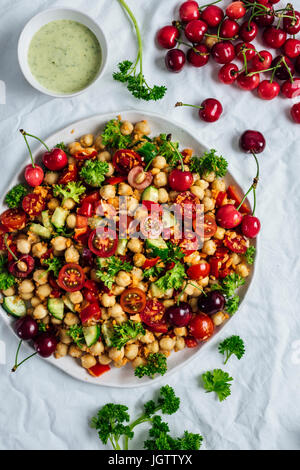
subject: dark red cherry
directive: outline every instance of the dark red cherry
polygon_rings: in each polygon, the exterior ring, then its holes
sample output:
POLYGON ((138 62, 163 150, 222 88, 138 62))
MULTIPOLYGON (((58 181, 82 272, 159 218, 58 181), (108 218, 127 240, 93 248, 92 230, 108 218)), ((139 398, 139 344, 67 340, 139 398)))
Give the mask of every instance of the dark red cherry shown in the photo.
POLYGON ((183 171, 179 169, 173 169, 169 175, 168 180, 169 185, 173 190, 182 192, 183 191, 187 191, 192 186, 193 182, 193 176, 191 172, 187 171, 183 171))
POLYGON ((201 19, 210 27, 216 27, 220 24, 224 17, 224 15, 223 10, 219 7, 215 5, 209 5, 202 11, 201 15, 201 19))
POLYGON ((233 45, 232 42, 228 41, 223 41, 215 44, 212 49, 212 56, 217 63, 221 64, 225 64, 231 62, 235 57, 235 50, 233 45))
POLYGON ((39 331, 37 322, 31 317, 31 316, 27 315, 21 318, 20 318, 15 322, 14 327, 15 331, 19 338, 23 340, 28 340, 33 339, 36 335, 37 337, 38 331, 39 331))
POLYGON ((237 210, 233 204, 227 204, 219 208, 216 214, 216 220, 219 225, 224 228, 229 229, 236 227, 241 223, 243 217, 241 213, 237 210))
POLYGON ((167 68, 171 71, 177 73, 181 71, 184 66, 186 61, 186 57, 183 51, 179 49, 172 49, 167 52, 165 59, 165 63, 167 68))
POLYGON ((177 327, 183 327, 188 325, 192 317, 192 310, 189 304, 185 302, 180 302, 179 305, 175 305, 170 307, 166 310, 166 315, 168 319, 171 324, 177 327))
POLYGON ((220 117, 223 111, 223 108, 221 104, 218 100, 212 98, 208 98, 201 103, 201 108, 203 108, 199 110, 199 114, 200 118, 206 122, 213 122, 217 121, 220 117))
POLYGON ((299 56, 296 61, 295 64, 295 69, 298 74, 300 74, 300 56, 299 56))
POLYGON ((275 15, 273 7, 272 7, 264 14, 255 16, 254 19, 254 21, 259 25, 257 26, 264 27, 269 26, 273 24, 275 19, 275 15))
POLYGON ((208 48, 203 44, 199 44, 188 50, 187 54, 187 58, 188 62, 192 64, 195 67, 201 67, 207 64, 210 54, 208 48))
POLYGON ((286 15, 283 19, 283 28, 288 34, 293 35, 297 34, 300 30, 300 12, 295 10, 288 10, 284 12, 284 15, 286 15), (286 17, 288 16, 292 17, 290 18, 286 17))
POLYGON ((34 342, 34 348, 38 354, 42 357, 46 358, 51 356, 54 352, 56 348, 57 344, 57 341, 55 336, 51 333, 42 333, 38 336, 37 336, 34 342))
POLYGON ((240 74, 237 78, 237 82, 238 86, 244 90, 249 91, 251 91, 258 87, 260 80, 259 73, 257 73, 253 75, 249 74, 253 71, 250 70, 248 75, 244 72, 240 74))
POLYGON ((282 48, 285 55, 286 56, 290 58, 295 58, 299 56, 300 56, 300 40, 289 38, 284 44, 282 48))
POLYGON ((193 43, 199 43, 203 40, 204 35, 207 31, 208 27, 206 23, 204 21, 200 20, 193 20, 188 23, 187 24, 184 31, 185 33, 186 38, 193 43))
POLYGON ((284 56, 277 56, 272 62, 272 67, 274 67, 281 62, 281 63, 276 70, 275 75, 279 80, 285 80, 289 79, 291 75, 293 76, 295 72, 294 64, 293 63, 288 57, 284 56), (284 62, 281 61, 284 60, 284 62))
POLYGON ((282 93, 285 97, 290 99, 293 98, 300 96, 300 78, 295 78, 292 83, 289 79, 288 81, 284 82, 281 88, 282 93))
POLYGON ((250 21, 245 21, 240 27, 239 31, 239 35, 242 40, 246 42, 250 42, 254 40, 256 37, 258 33, 258 28, 257 24, 253 21, 252 20, 249 25, 249 22, 250 21))
POLYGON ((224 65, 220 68, 218 75, 220 81, 225 84, 231 84, 237 79, 238 73, 239 70, 237 65, 233 63, 229 63, 224 65))
POLYGON ((293 119, 295 123, 299 123, 300 125, 300 103, 295 103, 291 109, 291 113, 292 119, 293 119))
POLYGON ((236 44, 235 49, 236 57, 243 62, 244 62, 244 54, 248 62, 249 61, 251 60, 255 57, 256 53, 256 50, 254 45, 250 43, 244 42, 240 42, 236 44))
POLYGON ((273 58, 272 54, 268 51, 264 50, 262 50, 253 58, 251 68, 255 71, 262 71, 270 68, 273 58))
POLYGON ((250 153, 254 152, 255 154, 260 153, 265 149, 266 143, 265 139, 263 135, 263 134, 258 131, 252 130, 246 130, 242 135, 240 139, 240 145, 242 149, 243 150, 248 153, 250 153))
POLYGON ((207 314, 208 315, 213 315, 213 314, 223 310, 225 306, 225 299, 224 295, 220 292, 216 290, 208 292, 206 296, 202 295, 203 296, 199 297, 198 303, 198 307, 200 311, 207 314))

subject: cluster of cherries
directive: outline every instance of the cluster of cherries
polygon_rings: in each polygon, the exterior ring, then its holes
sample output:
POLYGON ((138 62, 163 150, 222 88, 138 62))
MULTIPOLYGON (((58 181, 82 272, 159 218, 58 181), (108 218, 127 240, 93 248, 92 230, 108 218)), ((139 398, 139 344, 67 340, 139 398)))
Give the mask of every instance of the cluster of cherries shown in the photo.
MULTIPOLYGON (((236 82, 241 89, 250 91, 256 89, 259 97, 265 100, 272 100, 281 93, 287 98, 294 98, 300 95, 300 78, 295 77, 296 73, 300 75, 300 40, 294 36, 300 31, 300 12, 295 10, 292 4, 288 3, 285 8, 275 10, 274 5, 280 0, 236 0, 228 5, 225 12, 215 4, 222 0, 218 0, 211 4, 200 7, 196 1, 186 1, 181 5, 179 10, 180 20, 162 28, 158 31, 157 40, 160 46, 168 50, 165 60, 167 68, 173 72, 180 72, 188 61, 193 67, 201 67, 207 64, 211 55, 215 62, 222 65, 218 73, 219 80, 225 84, 232 84, 236 82), (262 41, 270 49, 280 50, 280 54, 273 57, 272 53, 267 50, 258 51, 251 42, 258 36, 259 28, 263 28, 262 41), (233 62, 234 58, 240 60, 243 64, 241 68, 233 62), (261 80, 261 73, 270 73, 270 77, 261 80), (185 44, 188 48, 186 53, 179 47, 185 44), (184 33, 185 40, 180 39, 184 33), (241 24, 236 20, 243 20, 241 24), (282 81, 281 86, 278 81, 282 81)), ((199 117, 207 122, 213 122, 219 119, 223 109, 221 103, 211 97, 200 105, 199 117)), ((291 109, 291 116, 296 123, 300 123, 300 103, 295 103, 291 109)))

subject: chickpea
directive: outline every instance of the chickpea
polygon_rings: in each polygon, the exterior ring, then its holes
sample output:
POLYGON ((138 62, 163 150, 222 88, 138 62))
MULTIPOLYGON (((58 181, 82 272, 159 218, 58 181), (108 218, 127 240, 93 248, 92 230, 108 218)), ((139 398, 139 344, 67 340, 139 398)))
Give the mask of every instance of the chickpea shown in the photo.
POLYGON ((60 236, 56 237, 51 240, 51 243, 54 249, 58 251, 62 251, 66 250, 67 246, 67 238, 60 236))
POLYGON ((139 253, 136 253, 133 257, 133 261, 135 266, 138 267, 142 267, 144 264, 146 260, 146 258, 143 254, 139 253))
POLYGON ((23 293, 25 294, 30 293, 34 291, 35 287, 32 281, 27 279, 23 280, 19 286, 19 293, 23 293))
POLYGON ((211 317, 215 326, 219 326, 225 321, 226 317, 227 316, 223 313, 225 312, 220 311, 212 315, 211 317))
POLYGON ((203 199, 204 210, 205 212, 213 210, 215 206, 215 202, 212 198, 205 196, 203 199))
POLYGON ((97 159, 100 161, 106 162, 110 162, 112 159, 112 158, 111 154, 107 151, 103 151, 98 154, 97 159))
POLYGON ((143 335, 140 339, 141 342, 147 344, 148 344, 152 343, 155 339, 154 335, 153 334, 153 333, 148 330, 147 329, 145 335, 143 335))
POLYGON ((166 167, 167 165, 167 163, 165 157, 162 156, 158 156, 153 159, 152 164, 154 168, 162 169, 166 167))
POLYGON ((71 344, 68 351, 69 355, 74 358, 79 358, 81 357, 83 353, 81 349, 76 345, 75 344, 71 344))
POLYGON ((138 207, 134 215, 134 218, 138 220, 138 221, 142 221, 144 219, 148 216, 148 211, 145 206, 141 206, 139 207, 138 207))
POLYGON ((212 172, 208 173, 204 175, 203 174, 203 178, 206 182, 211 183, 213 182, 216 177, 215 172, 212 172))
POLYGON ((201 256, 199 252, 197 250, 189 255, 184 257, 184 261, 187 263, 192 265, 199 264, 200 260, 201 260, 201 256))
POLYGON ((179 193, 180 192, 174 191, 170 191, 169 194, 169 198, 171 202, 174 202, 177 197, 179 193))
POLYGON ((212 193, 210 189, 206 189, 204 192, 204 195, 207 197, 211 198, 212 197, 212 193))
POLYGON ((115 279, 116 284, 122 287, 126 287, 131 284, 131 278, 130 274, 124 271, 119 271, 115 279))
POLYGON ((58 359, 66 356, 68 352, 68 346, 65 344, 61 342, 57 344, 56 350, 54 354, 55 358, 58 359))
POLYGON ((169 199, 169 195, 167 191, 163 188, 159 188, 158 191, 158 202, 162 204, 167 203, 169 199))
POLYGON ((131 196, 133 195, 133 191, 132 187, 128 184, 124 182, 122 182, 119 184, 118 193, 119 195, 124 196, 131 196))
POLYGON ((177 352, 183 350, 185 347, 185 341, 183 337, 177 337, 176 340, 175 345, 175 349, 174 347, 175 352, 177 352))
POLYGON ((30 242, 26 239, 19 239, 17 242, 17 249, 20 253, 25 254, 29 254, 31 250, 31 246, 30 242))
POLYGON ((204 190, 199 186, 192 186, 190 189, 191 192, 201 200, 204 198, 204 190))
POLYGON ((169 300, 164 300, 163 303, 164 307, 167 308, 168 308, 174 305, 175 304, 175 300, 171 299, 167 299, 169 300))
POLYGON ((103 353, 105 348, 104 347, 104 343, 103 345, 102 341, 97 341, 96 343, 89 348, 90 352, 93 356, 99 356, 103 353))
POLYGON ((145 365, 146 364, 146 360, 143 358, 138 356, 138 357, 135 358, 131 363, 131 364, 134 369, 139 366, 141 365, 145 365))
POLYGON ((95 146, 96 150, 103 150, 105 147, 102 142, 102 136, 101 134, 97 136, 94 143, 94 148, 95 146))
POLYGON ((147 348, 150 353, 155 353, 159 352, 159 345, 158 341, 154 340, 156 341, 151 342, 153 343, 147 344, 147 348))
POLYGON ((164 172, 160 172, 156 175, 155 176, 153 182, 156 187, 162 187, 167 185, 167 174, 164 172))
POLYGON ((83 300, 83 296, 81 292, 80 291, 76 291, 74 292, 70 292, 68 295, 69 300, 74 304, 80 304, 83 300))
POLYGON ((73 214, 73 213, 69 215, 68 216, 66 220, 66 223, 69 228, 74 229, 76 226, 76 214, 73 214))
POLYGON ((96 361, 95 357, 90 354, 86 354, 81 357, 81 364, 83 368, 88 369, 96 365, 97 363, 97 359, 96 361))
POLYGON ((111 363, 112 360, 107 356, 108 355, 103 354, 98 357, 99 363, 103 365, 107 365, 107 364, 111 363))
POLYGON ((47 309, 44 305, 40 304, 36 306, 33 311, 33 318, 36 319, 41 319, 45 318, 48 314, 48 310, 47 309))
POLYGON ((129 135, 133 133, 134 127, 132 123, 128 121, 123 121, 125 122, 122 122, 120 129, 122 135, 129 135))
POLYGON ((60 203, 58 199, 56 198, 52 198, 48 203, 48 208, 52 211, 53 211, 58 207, 60 206, 60 203))
POLYGON ((111 291, 115 296, 121 295, 122 293, 125 289, 126 288, 121 286, 115 285, 114 285, 111 291))
POLYGON ((72 339, 68 333, 68 331, 69 330, 61 328, 59 333, 60 341, 63 343, 68 345, 72 343, 72 339))
POLYGON ((127 200, 127 209, 129 214, 132 215, 134 214, 137 208, 139 203, 137 199, 134 197, 128 197, 127 200))
POLYGON ((236 266, 236 273, 245 278, 249 275, 250 271, 248 267, 245 263, 241 263, 236 266))
POLYGON ((42 242, 37 242, 39 243, 35 243, 32 247, 32 253, 34 257, 40 258, 46 253, 48 249, 46 244, 42 242))
POLYGON ((196 184, 198 186, 203 189, 204 192, 209 186, 209 183, 206 181, 202 179, 201 179, 197 181, 196 184))
POLYGON ((219 191, 224 191, 226 190, 226 186, 224 180, 222 179, 215 179, 212 183, 212 189, 219 191))
POLYGON ((76 142, 73 142, 68 145, 69 152, 72 156, 73 155, 77 153, 82 151, 83 149, 80 143, 75 141, 76 142))
POLYGON ((43 300, 48 297, 51 293, 52 289, 49 284, 45 284, 40 286, 39 286, 36 291, 36 294, 43 300))
POLYGON ((149 135, 151 131, 147 121, 145 120, 143 120, 135 124, 134 129, 134 131, 143 135, 149 135))
POLYGON ((115 305, 116 301, 116 297, 114 295, 110 295, 106 293, 104 293, 101 298, 101 304, 105 307, 111 307, 115 305))
POLYGON ((137 238, 131 238, 128 243, 127 246, 129 250, 135 253, 141 253, 143 248, 143 244, 141 240, 137 238))
POLYGON ((65 325, 70 326, 72 326, 78 324, 80 321, 77 315, 71 312, 69 312, 65 315, 64 320, 65 325))
POLYGON ((11 296, 15 295, 15 289, 13 286, 7 289, 2 291, 3 295, 7 296, 11 296))
POLYGON ((175 345, 175 341, 174 339, 167 336, 165 336, 159 341, 159 345, 162 350, 169 351, 173 350, 173 349, 175 345))
POLYGON ((193 285, 188 283, 184 289, 184 293, 188 296, 191 296, 192 295, 194 291, 194 287, 193 285))
POLYGON ((170 299, 172 298, 174 293, 174 289, 173 288, 169 288, 171 289, 166 290, 163 297, 165 298, 163 299, 170 299))
POLYGON ((56 172, 51 171, 46 173, 44 179, 44 183, 49 185, 53 185, 57 183, 59 176, 60 175, 56 172))
POLYGON ((119 303, 115 303, 115 305, 109 308, 108 307, 108 312, 111 317, 116 318, 123 314, 124 312, 120 304, 119 303))
POLYGON ((143 274, 144 274, 142 269, 135 267, 134 267, 131 272, 132 276, 133 278, 134 276, 137 280, 141 281, 143 278, 143 274))
POLYGON ((214 241, 212 240, 208 240, 203 243, 202 252, 208 255, 213 255, 215 253, 216 249, 216 245, 214 241))
POLYGON ((79 261, 80 255, 78 251, 74 246, 75 245, 71 245, 65 252, 65 259, 67 263, 78 263, 79 261))
POLYGON ((198 311, 198 301, 197 297, 193 297, 189 299, 189 302, 188 302, 193 312, 193 313, 197 313, 198 311))
POLYGON ((52 316, 50 319, 51 323, 55 325, 60 325, 62 324, 62 320, 60 320, 52 316))
POLYGON ((33 275, 33 279, 38 285, 42 285, 47 283, 48 281, 48 277, 49 273, 45 270, 41 269, 39 269, 35 271, 33 275))
POLYGON ((137 284, 137 287, 143 291, 143 292, 147 292, 148 287, 146 283, 140 282, 137 284))
MULTIPOLYGON (((208 276, 204 278, 199 281, 199 283, 201 287, 205 287, 208 286, 209 282, 209 276, 208 276)), ((194 293, 194 296, 198 296, 201 295, 201 291, 199 290, 198 289, 198 294, 194 293)))
POLYGON ((176 336, 186 336, 187 334, 187 328, 185 327, 176 327, 178 328, 174 328, 174 332, 176 336))
POLYGON ((103 199, 107 200, 111 198, 114 198, 116 194, 116 190, 115 186, 109 185, 105 185, 101 187, 100 191, 100 195, 103 199))
POLYGON ((225 234, 225 229, 221 227, 220 228, 218 225, 217 230, 214 236, 216 239, 221 240, 224 238, 225 234))
POLYGON ((108 164, 108 169, 106 173, 106 175, 107 177, 111 177, 114 173, 115 169, 112 163, 110 161, 108 164))
POLYGON ((119 351, 117 348, 113 347, 112 349, 111 347, 108 354, 110 359, 117 362, 122 360, 124 356, 125 352, 124 347, 122 347, 119 351))
POLYGON ((94 137, 93 134, 86 134, 80 138, 80 144, 84 147, 90 147, 92 146, 94 141, 94 137))
POLYGON ((75 201, 71 198, 67 198, 64 202, 63 204, 63 208, 68 210, 72 210, 75 206, 76 205, 75 201))
POLYGON ((235 265, 239 264, 241 262, 241 258, 237 253, 233 253, 231 256, 232 264, 235 265))
POLYGON ((125 346, 125 357, 131 361, 135 359, 137 357, 139 348, 137 344, 129 344, 125 346))
POLYGON ((20 297, 24 300, 29 300, 33 297, 33 293, 20 293, 20 297))

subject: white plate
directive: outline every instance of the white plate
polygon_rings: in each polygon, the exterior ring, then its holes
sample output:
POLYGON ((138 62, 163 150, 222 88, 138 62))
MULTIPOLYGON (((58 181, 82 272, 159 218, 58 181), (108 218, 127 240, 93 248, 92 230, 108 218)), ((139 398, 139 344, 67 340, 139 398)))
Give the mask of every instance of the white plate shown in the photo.
MULTIPOLYGON (((98 378, 93 378, 80 366, 76 360, 68 356, 58 360, 52 357, 46 360, 60 369, 72 376, 82 381, 98 385, 123 388, 128 387, 139 387, 152 384, 162 378, 159 376, 151 381, 146 377, 140 379, 134 376, 133 368, 129 364, 120 369, 112 367, 111 371, 98 378)), ((196 138, 192 132, 182 127, 181 124, 154 113, 135 111, 118 112, 124 119, 134 122, 144 119, 148 120, 153 135, 157 135, 161 133, 171 133, 173 140, 179 140, 181 148, 192 148, 196 155, 201 156, 207 148, 196 138)), ((61 142, 69 143, 87 133, 98 134, 104 127, 107 121, 116 117, 117 113, 113 114, 111 113, 104 115, 97 115, 70 125, 48 138, 46 142, 50 148, 61 142)), ((168 359, 168 371, 164 377, 178 370, 195 358, 199 356, 201 349, 205 347, 206 342, 196 348, 190 349, 186 348, 183 351, 175 353, 174 351, 168 359)), ((253 267, 251 274, 247 279, 245 285, 240 289, 239 294, 243 302, 247 291, 253 278, 253 267)), ((1 308, 0 314, 9 327, 12 328, 13 319, 1 308)), ((229 173, 226 175, 226 183, 235 185, 240 189, 239 185, 229 173)), ((15 177, 12 182, 11 186, 13 186, 22 178, 23 170, 19 178, 15 177)), ((34 158, 38 158, 41 152, 45 150, 41 147, 34 154, 34 158)), ((7 208, 3 203, 1 203, 0 212, 7 208)), ((225 326, 223 324, 221 328, 217 328, 215 334, 225 326)), ((215 146, 212 141, 211 146, 215 146)))

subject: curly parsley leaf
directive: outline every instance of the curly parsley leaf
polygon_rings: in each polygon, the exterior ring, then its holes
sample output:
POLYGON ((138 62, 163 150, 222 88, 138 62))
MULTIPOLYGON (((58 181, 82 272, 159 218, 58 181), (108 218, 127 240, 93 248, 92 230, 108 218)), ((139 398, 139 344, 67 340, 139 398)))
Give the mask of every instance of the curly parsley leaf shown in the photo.
POLYGON ((157 374, 163 375, 166 373, 167 369, 167 360, 165 355, 161 353, 151 353, 147 358, 147 364, 136 367, 135 371, 135 375, 139 378, 141 378, 146 375, 152 378, 157 374))
POLYGON ((103 132, 101 136, 103 145, 108 147, 121 149, 123 148, 127 148, 130 144, 132 140, 131 136, 122 135, 121 131, 121 127, 122 123, 119 119, 112 119, 107 123, 103 132))
POLYGON ((254 262, 256 251, 255 247, 253 246, 249 246, 245 254, 245 256, 246 260, 249 265, 252 265, 254 262))
POLYGON ((28 191, 27 187, 23 184, 19 184, 15 186, 7 193, 7 194, 5 198, 5 202, 9 207, 10 208, 16 208, 20 206, 22 201, 24 197, 28 192, 28 191))
POLYGON ((213 290, 217 290, 221 292, 225 295, 226 299, 226 311, 230 314, 234 314, 238 310, 240 299, 238 295, 234 295, 237 288, 245 284, 245 279, 239 275, 234 273, 227 276, 223 279, 220 284, 218 283, 212 285, 211 288, 213 290))
POLYGON ((126 436, 131 439, 134 434, 131 430, 129 426, 124 423, 129 422, 130 418, 128 411, 128 407, 124 405, 109 403, 99 410, 97 416, 92 419, 91 423, 91 427, 97 429, 99 437, 103 444, 107 444, 109 440, 115 450, 120 450, 119 442, 118 442, 121 436, 126 436))
POLYGON ((225 354, 225 360, 224 364, 226 364, 231 356, 235 355, 239 361, 242 358, 245 353, 245 347, 244 342, 239 336, 235 335, 232 336, 227 338, 220 343, 218 349, 221 354, 225 354))
POLYGON ((0 255, 0 290, 6 290, 13 286, 16 282, 16 278, 10 273, 8 272, 7 265, 7 257, 4 255, 0 255))
POLYGON ((83 330, 82 326, 77 325, 73 325, 72 327, 71 325, 67 331, 67 334, 71 337, 74 343, 81 349, 85 341, 84 340, 83 330))
POLYGON ((195 156, 191 158, 190 165, 190 171, 196 173, 197 173, 201 176, 208 173, 214 172, 217 177, 224 177, 227 172, 228 163, 225 158, 216 154, 216 150, 212 149, 203 154, 201 158, 195 156))
POLYGON ((221 369, 215 369, 212 371, 208 371, 202 375, 205 390, 208 392, 215 392, 217 395, 220 401, 225 400, 231 393, 230 388, 232 384, 230 383, 233 379, 229 374, 221 369))
POLYGON ((199 450, 203 439, 199 434, 195 434, 185 431, 181 438, 174 438, 169 434, 170 430, 168 424, 165 422, 163 422, 160 416, 154 416, 152 420, 151 419, 152 426, 149 431, 149 435, 150 439, 146 440, 144 444, 144 448, 148 450, 199 450))
POLYGON ((123 261, 119 258, 115 256, 111 256, 113 257, 108 258, 106 262, 106 266, 104 267, 101 266, 101 259, 97 257, 97 264, 99 268, 96 272, 97 278, 103 282, 109 289, 111 289, 115 279, 115 276, 121 271, 132 272, 133 266, 129 262, 123 261))
POLYGON ((58 143, 56 146, 55 144, 55 148, 58 148, 62 150, 66 153, 68 154, 68 149, 64 142, 62 142, 58 143))
POLYGON ((70 198, 74 200, 77 203, 81 202, 80 201, 80 197, 86 190, 86 188, 79 182, 70 182, 63 186, 61 185, 54 185, 53 192, 55 196, 60 196, 63 198, 62 203, 63 204, 66 200, 70 198))
POLYGON ((180 289, 186 276, 184 265, 179 262, 176 262, 174 266, 171 270, 169 270, 160 278, 155 282, 155 284, 159 289, 163 291, 167 291, 169 289, 173 288, 176 290, 180 289))
POLYGON ((164 156, 168 164, 173 167, 174 166, 178 165, 179 160, 180 160, 178 155, 179 149, 179 143, 177 142, 171 141, 171 134, 160 134, 159 139, 159 149, 158 151, 159 155, 164 156))
POLYGON ((58 277, 59 272, 63 265, 63 260, 57 257, 52 257, 54 258, 43 259, 41 263, 48 266, 47 270, 48 272, 52 271, 55 277, 58 277))
POLYGON ((97 160, 87 160, 83 166, 80 172, 80 176, 84 179, 87 184, 94 187, 100 187, 104 180, 105 180, 105 176, 109 169, 108 163, 97 160))
POLYGON ((113 334, 111 338, 111 345, 119 350, 129 341, 136 338, 141 335, 142 337, 146 332, 142 324, 143 323, 135 322, 132 320, 127 320, 129 321, 119 324, 113 325, 113 334))
POLYGON ((156 145, 150 142, 145 142, 137 151, 137 153, 141 155, 144 159, 145 163, 147 164, 151 161, 158 155, 158 151, 156 145))
POLYGON ((159 265, 160 264, 156 264, 155 266, 148 268, 144 270, 143 275, 144 279, 157 278, 165 269, 164 267, 159 265))

